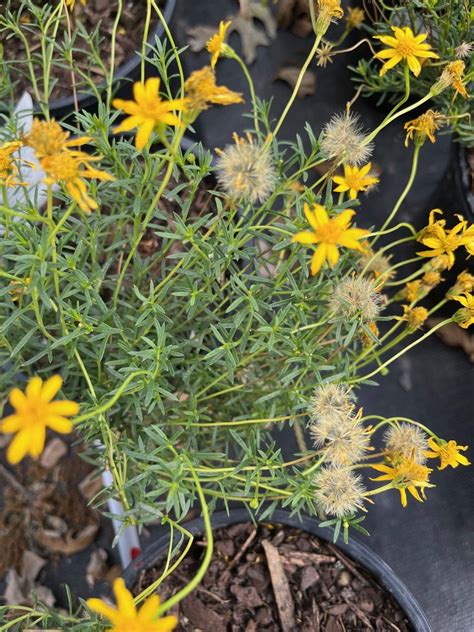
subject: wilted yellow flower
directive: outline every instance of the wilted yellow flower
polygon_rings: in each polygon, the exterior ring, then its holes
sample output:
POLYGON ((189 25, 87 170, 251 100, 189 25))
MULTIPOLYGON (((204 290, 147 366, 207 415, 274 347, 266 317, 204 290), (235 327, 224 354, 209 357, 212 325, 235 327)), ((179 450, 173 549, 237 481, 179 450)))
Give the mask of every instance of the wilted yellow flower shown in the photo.
POLYGON ((466 271, 462 271, 457 277, 455 284, 450 288, 446 294, 447 297, 452 298, 458 295, 466 293, 472 293, 474 286, 474 275, 473 275, 466 271))
POLYGON ((31 283, 31 277, 26 277, 22 279, 17 281, 11 281, 9 285, 9 292, 11 296, 11 300, 14 302, 19 301, 20 297, 28 292, 28 288, 31 283))
POLYGON ((97 202, 88 195, 85 179, 95 179, 103 181, 114 181, 115 177, 103 171, 92 168, 91 162, 98 159, 85 154, 75 155, 68 151, 44 157, 41 161, 41 165, 45 172, 46 176, 44 182, 49 185, 56 184, 63 184, 66 191, 77 204, 81 210, 87 213, 98 208, 97 202))
POLYGON ((359 28, 365 18, 365 13, 361 8, 357 7, 349 7, 346 14, 345 19, 348 28, 352 29, 355 28, 359 28))
POLYGON ((421 70, 421 66, 420 59, 435 58, 439 58, 439 56, 431 50, 431 46, 427 43, 423 43, 427 37, 426 33, 415 36, 410 27, 401 27, 391 26, 394 36, 383 35, 374 37, 389 47, 378 52, 375 56, 376 59, 387 60, 382 67, 379 74, 382 76, 390 69, 403 60, 407 63, 409 68, 415 76, 418 76, 421 70))
POLYGON ((225 21, 220 21, 218 32, 213 36, 209 40, 206 45, 208 52, 211 53, 211 68, 214 69, 218 59, 220 55, 224 52, 225 48, 225 42, 226 34, 228 29, 231 24, 231 21, 223 22, 225 21))
POLYGON ((359 168, 356 166, 344 165, 344 176, 334 176, 333 180, 338 186, 333 190, 336 192, 345 192, 349 191, 349 195, 350 199, 356 199, 358 193, 366 190, 379 182, 378 178, 370 175, 372 165, 369 161, 364 167, 359 168))
POLYGON ((65 400, 52 401, 62 386, 62 378, 56 374, 44 383, 40 377, 33 377, 28 383, 24 394, 16 387, 10 392, 9 401, 15 412, 1 421, 0 430, 5 434, 17 433, 9 445, 7 452, 7 460, 14 465, 20 461, 28 454, 36 460, 42 452, 45 444, 46 429, 50 428, 56 432, 64 434, 71 433, 74 424, 66 418, 75 415, 79 412, 79 405, 73 401, 65 400))
POLYGON ((399 462, 392 466, 382 463, 371 465, 372 468, 382 473, 382 475, 370 480, 379 481, 391 481, 394 488, 399 490, 401 499, 401 503, 403 507, 407 507, 407 490, 417 501, 422 502, 425 498, 425 488, 434 486, 429 483, 429 476, 432 470, 424 465, 415 462, 413 455, 408 458, 402 457, 399 462))
POLYGON ((225 86, 217 86, 214 71, 209 65, 199 70, 193 72, 186 81, 184 86, 185 92, 189 106, 189 110, 194 111, 196 115, 200 112, 208 108, 209 104, 224 105, 243 103, 243 99, 242 95, 231 90, 225 86))
POLYGON ((305 202, 304 211, 306 218, 312 229, 311 231, 300 231, 293 238, 293 242, 309 245, 317 244, 311 263, 311 274, 315 275, 319 272, 323 264, 327 261, 331 267, 335 266, 339 259, 339 253, 338 246, 363 251, 363 248, 359 240, 369 234, 368 230, 351 227, 351 220, 355 213, 353 209, 347 209, 330 219, 325 207, 319 204, 314 204, 312 209, 305 202))
POLYGON ((23 144, 33 149, 38 159, 60 153, 67 150, 71 151, 72 155, 76 153, 73 148, 80 146, 91 141, 90 137, 83 136, 69 141, 70 133, 62 129, 60 125, 53 119, 48 121, 35 118, 29 132, 23 135, 22 140, 23 144))
POLYGON ((451 86, 460 94, 465 98, 469 96, 463 82, 464 76, 465 63, 460 60, 456 60, 447 64, 437 82, 433 86, 432 91, 434 94, 438 94, 449 86, 451 86))
POLYGON ((344 12, 341 6, 340 0, 317 0, 318 14, 316 24, 316 33, 323 36, 329 27, 330 23, 334 20, 340 19, 343 16, 344 12))
POLYGON ((153 595, 146 600, 137 612, 132 594, 128 591, 122 578, 119 578, 114 581, 113 588, 117 605, 116 609, 101 599, 93 598, 88 599, 86 603, 89 608, 109 620, 113 627, 107 628, 112 632, 171 632, 177 625, 178 621, 176 616, 172 615, 161 618, 158 617, 158 611, 160 604, 160 599, 157 595, 153 595))
POLYGON ((11 187, 25 186, 28 184, 18 180, 19 172, 16 162, 19 161, 23 164, 32 165, 27 161, 17 158, 13 158, 13 154, 20 149, 21 143, 17 141, 10 141, 12 142, 7 142, 0 146, 0 186, 11 187))
POLYGON ((428 310, 425 308, 420 306, 411 308, 409 305, 403 305, 404 315, 400 317, 395 317, 396 320, 402 321, 406 321, 408 328, 414 331, 422 326, 428 317, 428 310))
POLYGON ((405 146, 408 146, 408 141, 412 140, 420 145, 424 143, 427 137, 433 144, 436 140, 435 133, 441 126, 446 119, 446 117, 440 113, 430 109, 413 120, 406 122, 404 128, 407 132, 405 142, 405 146))
POLYGON ((469 446, 460 446, 453 440, 448 441, 436 440, 434 438, 430 438, 428 442, 431 451, 426 451, 425 454, 428 458, 440 458, 440 463, 439 470, 442 470, 449 466, 456 469, 460 464, 466 466, 471 464, 465 456, 459 453, 462 451, 466 451, 469 446))
POLYGON ((435 270, 428 270, 423 276, 421 280, 422 284, 428 288, 432 288, 438 285, 443 279, 439 271, 435 270))
POLYGON ((471 293, 467 293, 457 296, 451 297, 456 301, 460 303, 464 307, 457 311, 453 318, 462 328, 467 328, 474 323, 474 297, 471 293))
POLYGON ((440 255, 447 255, 449 262, 448 268, 451 268, 455 261, 455 257, 454 253, 459 247, 464 246, 468 249, 474 245, 474 233, 471 225, 468 229, 466 220, 461 219, 455 227, 449 230, 445 230, 445 220, 434 221, 434 212, 440 212, 438 208, 430 213, 430 223, 420 233, 416 239, 431 250, 418 252, 417 254, 422 257, 436 257, 440 255))
POLYGON ((135 82, 133 90, 134 100, 114 99, 113 106, 122 110, 129 115, 113 132, 118 133, 138 128, 135 140, 135 145, 138 150, 142 150, 148 142, 155 128, 167 125, 181 127, 183 123, 173 111, 184 111, 188 103, 186 99, 163 100, 159 94, 160 84, 160 77, 148 78, 145 83, 135 82))

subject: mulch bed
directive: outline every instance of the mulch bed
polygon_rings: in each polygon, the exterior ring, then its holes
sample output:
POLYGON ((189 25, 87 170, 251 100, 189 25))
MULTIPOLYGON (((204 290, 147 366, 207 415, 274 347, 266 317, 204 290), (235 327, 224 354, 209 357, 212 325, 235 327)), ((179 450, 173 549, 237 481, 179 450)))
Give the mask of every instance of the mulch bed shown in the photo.
MULTIPOLYGON (((101 40, 99 49, 101 60, 110 59, 111 36, 117 13, 118 1, 108 0, 87 0, 86 6, 82 6, 80 0, 76 0, 75 9, 71 18, 71 29, 74 34, 76 24, 80 23, 87 33, 93 33, 100 23, 101 40)), ((146 0, 125 0, 116 38, 116 68, 141 48, 141 44, 147 5, 146 0)), ((77 36, 74 45, 74 59, 80 69, 90 74, 97 84, 105 80, 102 68, 90 63, 91 52, 82 38, 77 36)), ((64 68, 54 65, 51 79, 57 82, 52 92, 52 98, 71 96, 71 71, 64 62, 64 68)), ((12 37, 3 41, 5 59, 20 62, 25 59, 25 48, 20 38, 12 37)), ((39 30, 31 32, 26 28, 29 20, 27 11, 23 11, 22 15, 25 26, 24 34, 27 38, 32 52, 37 55, 40 51, 41 42, 39 30)), ((20 96, 25 89, 31 91, 31 87, 28 76, 19 77, 15 96, 20 96)), ((67 33, 67 23, 65 19, 59 29, 56 41, 60 44, 67 33)), ((8 7, 15 16, 23 0, 11 0, 8 7)), ((158 0, 158 6, 163 7, 166 0, 158 0)), ((76 76, 75 80, 79 89, 81 78, 76 76)), ((36 0, 39 7, 43 4, 42 0, 36 0)), ((21 71, 24 65, 20 63, 17 67, 21 71)))
MULTIPOLYGON (((341 632, 350 631, 407 632, 413 630, 405 615, 393 598, 366 570, 345 556, 337 547, 303 531, 279 525, 254 525, 248 522, 215 531, 215 554, 202 584, 175 608, 174 612, 179 618, 178 632, 253 632, 262 631, 341 632)), ((202 558, 205 542, 194 542, 188 555, 177 571, 164 581, 157 590, 164 601, 186 585, 195 574, 202 558)), ((138 594, 161 576, 162 568, 155 567, 142 572, 133 594, 138 594)))

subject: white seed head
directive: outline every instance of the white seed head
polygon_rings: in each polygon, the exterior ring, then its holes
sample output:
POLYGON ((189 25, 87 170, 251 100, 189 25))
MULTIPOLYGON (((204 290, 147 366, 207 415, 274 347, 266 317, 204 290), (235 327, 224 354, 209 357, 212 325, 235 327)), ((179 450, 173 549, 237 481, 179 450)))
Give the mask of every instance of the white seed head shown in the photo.
POLYGON ((460 59, 469 58, 474 50, 474 46, 472 42, 471 43, 467 42, 461 42, 461 44, 455 48, 455 54, 456 58, 460 59))
POLYGON ((329 466, 321 468, 315 476, 314 482, 317 487, 315 494, 315 500, 322 510, 327 514, 342 518, 352 515, 359 509, 363 507, 363 496, 365 489, 361 482, 361 477, 355 474, 349 469, 339 467, 329 466))
POLYGON ((368 162, 373 150, 373 143, 366 143, 366 135, 359 121, 359 117, 350 113, 344 113, 342 114, 334 115, 324 128, 320 144, 323 155, 328 159, 340 161, 346 164, 355 165, 364 164, 368 162))
POLYGON ((382 299, 380 294, 377 290, 377 284, 373 280, 359 276, 349 276, 341 280, 335 287, 330 302, 330 307, 331 311, 345 319, 351 320, 356 317, 365 322, 374 321, 378 316, 381 310, 382 304, 382 299))
POLYGON ((408 423, 397 423, 389 427, 384 436, 385 447, 391 459, 395 458, 398 456, 406 458, 413 458, 416 463, 420 464, 424 464, 426 460, 425 451, 429 449, 427 435, 418 427, 408 423))
POLYGON ((319 385, 315 388, 311 402, 311 425, 328 423, 330 425, 335 422, 349 418, 352 418, 352 413, 354 405, 350 388, 341 384, 327 383, 319 385))
POLYGON ((246 139, 234 136, 235 144, 227 145, 224 150, 218 152, 219 157, 217 161, 217 178, 221 187, 232 199, 241 200, 254 204, 258 202, 263 202, 274 190, 277 180, 277 175, 270 151, 255 143, 249 134, 246 139))

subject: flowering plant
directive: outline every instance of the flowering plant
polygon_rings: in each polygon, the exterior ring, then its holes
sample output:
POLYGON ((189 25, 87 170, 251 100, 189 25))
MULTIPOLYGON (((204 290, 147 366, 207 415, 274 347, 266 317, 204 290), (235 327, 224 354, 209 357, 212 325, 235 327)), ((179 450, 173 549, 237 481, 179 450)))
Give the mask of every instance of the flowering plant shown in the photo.
MULTIPOLYGON (((92 599, 90 609, 108 618, 114 629, 173 629, 174 617, 158 618, 193 589, 203 576, 212 554, 212 532, 209 515, 218 503, 241 502, 267 519, 278 506, 315 515, 347 539, 350 528, 362 531, 363 512, 377 494, 397 490, 405 507, 408 493, 421 503, 431 487, 432 462, 443 468, 469 464, 462 445, 434 433, 419 420, 380 417, 357 406, 357 387, 386 372, 391 363, 449 321, 467 326, 473 321, 473 276, 464 272, 442 302, 429 310, 420 304, 461 250, 474 254, 474 228, 463 219, 450 228, 436 209, 422 233, 394 219, 416 176, 418 150, 432 131, 414 120, 406 131, 413 142, 413 167, 409 182, 381 227, 364 227, 362 192, 369 192, 379 180, 368 162, 379 130, 426 100, 441 86, 439 77, 417 104, 391 112, 375 130, 367 133, 349 109, 331 119, 319 137, 305 124, 307 151, 300 140, 282 141, 278 133, 294 102, 304 73, 318 51, 324 34, 343 11, 336 0, 319 0, 314 17, 315 41, 282 115, 274 121, 267 104, 258 100, 248 73, 252 127, 219 151, 216 160, 200 145, 184 150, 182 140, 202 110, 212 107, 237 107, 243 95, 217 83, 214 67, 223 55, 246 67, 226 41, 225 23, 209 43, 210 65, 184 78, 179 53, 167 28, 169 45, 156 41, 154 60, 159 76, 135 83, 132 100, 113 99, 113 83, 108 83, 97 115, 79 111, 67 128, 48 116, 48 91, 37 95, 44 115, 21 132, 18 117, 6 117, 0 154, 2 290, 1 387, 11 404, 0 429, 13 437, 6 454, 11 464, 41 454, 48 429, 67 434, 74 426, 98 469, 110 471, 112 484, 95 499, 100 506, 109 498, 118 498, 124 507, 123 525, 143 525, 158 517, 185 540, 193 538, 181 524, 194 504, 200 504, 209 546, 195 580, 167 601, 149 600, 138 610, 121 582, 116 585, 117 611, 92 599), (40 207, 33 192, 10 204, 9 189, 27 186, 27 168, 19 146, 32 152, 42 171, 47 203, 40 207), (407 262, 392 259, 392 252, 401 242, 417 244, 417 270, 406 278, 394 279, 407 262), (460 302, 459 311, 427 332, 418 331, 448 298, 460 302), (300 453, 288 457, 279 446, 280 432, 295 429, 300 453), (173 95, 168 70, 174 63, 181 85, 173 95), (311 175, 314 166, 329 165, 315 182, 311 175), (29 376, 25 390, 18 387, 19 373, 29 376)), ((403 67, 419 72, 416 59, 438 56, 419 38, 412 56, 389 56, 403 67)), ((58 615, 33 610, 36 623, 54 624, 58 615)), ((80 620, 71 615, 67 628, 95 624, 82 613, 80 620)), ((170 552, 166 573, 180 561, 178 547, 170 552)), ((155 590, 162 578, 136 599, 141 601, 155 590)), ((35 59, 29 59, 32 74, 38 71, 35 59)), ((158 19, 163 15, 152 0, 158 19)))

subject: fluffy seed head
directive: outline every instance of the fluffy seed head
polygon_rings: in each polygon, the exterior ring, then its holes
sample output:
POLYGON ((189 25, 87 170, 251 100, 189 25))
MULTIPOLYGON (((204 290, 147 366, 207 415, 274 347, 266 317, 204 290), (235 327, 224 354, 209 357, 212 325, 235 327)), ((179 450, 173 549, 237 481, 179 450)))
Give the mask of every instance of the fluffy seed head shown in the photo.
POLYGON ((469 58, 471 55, 474 49, 474 47, 473 43, 463 42, 462 41, 460 45, 459 46, 455 48, 455 56, 459 59, 469 58))
POLYGON ((358 165, 367 163, 372 153, 373 145, 370 143, 365 144, 366 135, 363 130, 358 117, 347 112, 333 116, 324 129, 320 144, 323 155, 328 159, 339 161, 353 165, 358 165))
POLYGON ((351 392, 347 386, 339 384, 329 383, 318 385, 315 390, 311 402, 311 422, 322 423, 327 422, 331 424, 352 416, 354 405, 351 392))
POLYGON ((371 249, 367 249, 366 251, 359 261, 359 265, 360 269, 365 271, 366 274, 370 274, 375 280, 378 280, 378 287, 394 278, 395 272, 391 268, 391 256, 385 256, 377 252, 372 251, 371 249))
POLYGON ((365 322, 372 321, 378 317, 381 307, 381 296, 373 280, 359 276, 348 276, 335 286, 330 303, 331 310, 345 319, 352 319, 356 317, 365 322))
POLYGON ((363 507, 363 496, 365 489, 361 482, 361 477, 355 474, 350 470, 343 468, 330 466, 321 468, 316 475, 314 481, 317 487, 315 494, 316 501, 326 515, 327 514, 342 518, 352 515, 359 509, 363 507))
POLYGON ((398 423, 389 427, 384 436, 385 448, 390 461, 395 462, 401 457, 408 459, 412 457, 416 463, 421 464, 425 463, 426 459, 425 453, 429 448, 427 435, 418 427, 408 423, 398 423))
POLYGON ((250 134, 244 139, 234 134, 235 144, 226 146, 224 150, 218 152, 219 156, 217 163, 219 184, 230 197, 252 203, 262 202, 273 192, 277 179, 276 172, 270 152, 254 142, 250 134))

